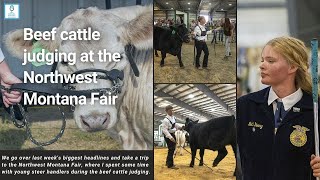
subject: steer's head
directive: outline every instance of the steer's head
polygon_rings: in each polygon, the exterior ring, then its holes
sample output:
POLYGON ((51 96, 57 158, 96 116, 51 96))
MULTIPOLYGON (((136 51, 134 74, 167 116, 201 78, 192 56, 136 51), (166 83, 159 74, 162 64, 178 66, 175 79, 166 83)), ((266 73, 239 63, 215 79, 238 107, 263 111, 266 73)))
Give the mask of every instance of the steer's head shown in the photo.
POLYGON ((189 34, 189 30, 187 28, 185 24, 180 24, 170 27, 173 28, 176 32, 177 30, 177 36, 178 34, 181 38, 183 42, 188 43, 190 42, 189 34))
POLYGON ((184 130, 185 129, 189 134, 191 129, 195 124, 197 124, 199 120, 195 121, 191 120, 190 118, 186 118, 185 126, 184 130))
MULTIPOLYGON (((44 48, 51 52, 57 49, 61 52, 76 54, 77 59, 75 64, 67 63, 59 63, 57 68, 60 73, 65 74, 71 74, 76 71, 86 69, 103 69, 109 71, 113 69, 124 70, 130 68, 127 55, 126 57, 125 46, 129 44, 133 45, 138 49, 147 49, 152 48, 153 30, 152 22, 153 20, 152 7, 133 6, 133 7, 120 8, 109 10, 100 10, 96 8, 80 9, 63 19, 59 27, 55 36, 55 40, 46 41, 42 40, 38 41, 44 48), (93 31, 100 31, 100 40, 81 41, 63 40, 59 37, 62 31, 72 32, 81 29, 90 29, 93 31), (121 58, 120 62, 110 61, 106 55, 106 62, 99 62, 98 55, 98 51, 104 49, 110 54, 117 53, 121 53, 121 58), (94 54, 94 62, 80 62, 81 53, 89 53, 91 50, 94 54)), ((93 105, 90 105, 91 99, 87 98, 87 105, 76 105, 74 113, 74 118, 79 128, 85 131, 94 131, 106 129, 113 127, 117 121, 117 110, 115 105, 102 105, 99 101, 95 101, 93 105)), ((23 58, 23 50, 26 49, 30 52, 33 47, 32 41, 27 41, 23 40, 23 30, 17 30, 8 33, 5 39, 8 50, 17 57, 23 58)), ((113 85, 111 81, 103 79, 98 79, 98 83, 90 83, 74 84, 75 90, 85 90, 107 88, 111 88, 113 85)), ((70 61, 71 59, 64 59, 64 61, 70 61)), ((84 38, 84 33, 79 37, 84 38)))

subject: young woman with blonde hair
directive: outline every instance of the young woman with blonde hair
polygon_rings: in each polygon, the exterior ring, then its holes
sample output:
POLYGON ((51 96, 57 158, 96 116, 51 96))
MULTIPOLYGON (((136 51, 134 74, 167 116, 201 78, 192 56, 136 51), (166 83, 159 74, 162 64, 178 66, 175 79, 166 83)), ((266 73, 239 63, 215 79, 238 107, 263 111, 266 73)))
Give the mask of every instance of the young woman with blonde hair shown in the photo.
POLYGON ((286 179, 305 180, 314 179, 314 176, 319 176, 320 168, 319 157, 314 158, 314 130, 312 90, 311 79, 308 70, 308 51, 303 42, 295 38, 289 37, 279 37, 269 41, 265 46, 262 51, 260 68, 261 72, 261 82, 269 86, 263 90, 240 97, 237 103, 237 133, 243 176, 245 180, 282 180, 286 179))

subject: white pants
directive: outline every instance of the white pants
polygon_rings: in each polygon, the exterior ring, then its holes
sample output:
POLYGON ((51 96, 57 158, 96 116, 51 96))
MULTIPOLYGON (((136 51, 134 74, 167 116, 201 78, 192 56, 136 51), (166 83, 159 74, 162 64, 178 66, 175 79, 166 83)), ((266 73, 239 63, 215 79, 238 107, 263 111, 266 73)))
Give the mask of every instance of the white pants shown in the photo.
POLYGON ((230 46, 231 36, 226 36, 225 43, 225 47, 226 51, 225 52, 225 56, 230 56, 231 51, 230 46))

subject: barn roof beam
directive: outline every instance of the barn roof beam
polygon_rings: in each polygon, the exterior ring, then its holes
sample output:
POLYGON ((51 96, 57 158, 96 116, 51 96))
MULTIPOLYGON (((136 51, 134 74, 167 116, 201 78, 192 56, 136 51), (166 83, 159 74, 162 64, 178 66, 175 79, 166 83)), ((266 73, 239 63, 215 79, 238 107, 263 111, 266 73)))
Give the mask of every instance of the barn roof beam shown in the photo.
POLYGON ((167 9, 159 3, 158 2, 154 2, 154 5, 158 7, 160 11, 161 10, 167 9))
POLYGON ((227 112, 231 114, 229 115, 235 115, 235 111, 230 108, 225 102, 209 89, 210 88, 203 84, 194 84, 194 86, 195 86, 201 91, 209 97, 211 98, 219 104, 225 109, 226 109, 227 112))
MULTIPOLYGON (((172 99, 165 99, 169 102, 176 105, 188 110, 205 117, 207 119, 211 119, 213 116, 209 114, 203 112, 197 109, 182 101, 174 97, 170 98, 172 99)), ((162 91, 157 91, 155 94, 156 96, 161 97, 166 97, 170 96, 171 97, 170 95, 162 91)))
POLYGON ((180 0, 176 0, 176 2, 178 6, 177 10, 178 9, 179 10, 183 10, 183 9, 179 1, 180 0))
POLYGON ((203 0, 200 0, 197 6, 197 13, 199 16, 200 12, 200 5, 201 5, 203 0))
POLYGON ((177 95, 176 97, 180 99, 181 99, 189 95, 191 93, 184 93, 188 91, 189 91, 193 93, 194 93, 198 90, 196 88, 192 87, 191 87, 188 85, 187 84, 188 88, 184 89, 186 90, 180 91, 180 94, 182 95, 177 95))
MULTIPOLYGON (((184 123, 186 118, 186 117, 176 113, 174 113, 174 116, 178 119, 176 120, 180 123, 184 123)), ((161 108, 155 105, 154 106, 154 112, 158 112, 164 114, 166 113, 164 108, 161 108)), ((163 120, 165 116, 153 115, 156 116, 162 117, 163 120)))
POLYGON ((166 93, 171 93, 177 90, 184 85, 182 84, 172 84, 166 87, 166 93), (170 88, 172 89, 169 89, 170 88))

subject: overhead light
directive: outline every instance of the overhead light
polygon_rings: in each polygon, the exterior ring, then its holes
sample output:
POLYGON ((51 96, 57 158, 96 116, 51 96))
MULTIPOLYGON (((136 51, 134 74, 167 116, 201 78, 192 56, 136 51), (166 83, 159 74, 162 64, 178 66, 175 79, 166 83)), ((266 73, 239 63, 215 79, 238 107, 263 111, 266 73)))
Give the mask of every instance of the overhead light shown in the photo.
POLYGON ((173 9, 172 7, 171 9, 173 9))
POLYGON ((168 4, 168 2, 165 3, 168 4))
POLYGON ((194 98, 194 95, 193 94, 189 94, 188 97, 189 98, 194 98))
POLYGON ((187 9, 190 10, 190 8, 187 9))
POLYGON ((230 6, 232 6, 231 2, 229 5, 230 6))
POLYGON ((208 4, 211 5, 211 3, 208 4))
POLYGON ((223 11, 225 9, 220 9, 223 11))
POLYGON ((190 2, 187 3, 190 5, 190 2))

